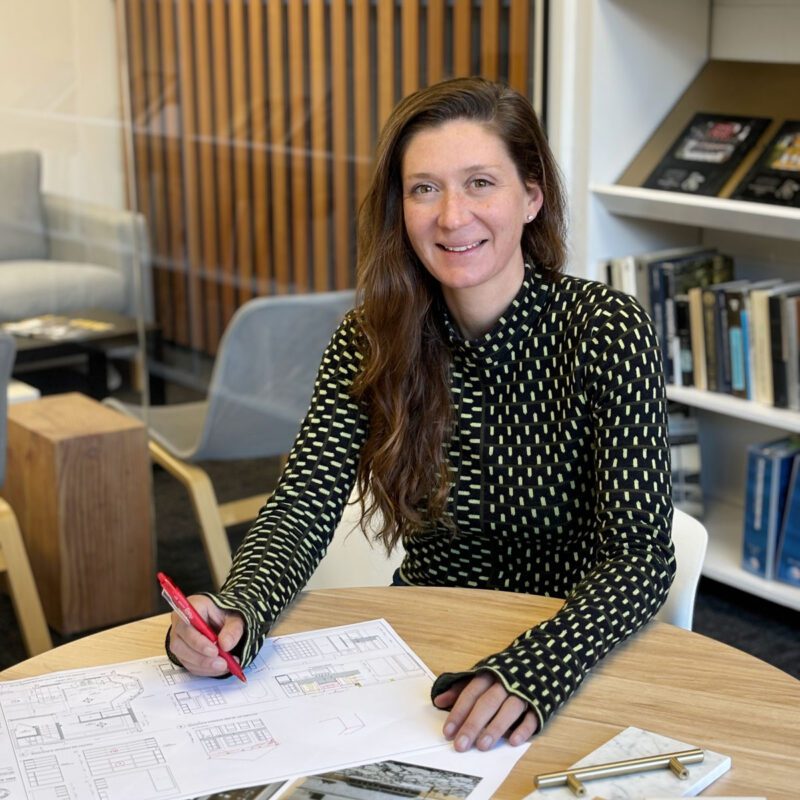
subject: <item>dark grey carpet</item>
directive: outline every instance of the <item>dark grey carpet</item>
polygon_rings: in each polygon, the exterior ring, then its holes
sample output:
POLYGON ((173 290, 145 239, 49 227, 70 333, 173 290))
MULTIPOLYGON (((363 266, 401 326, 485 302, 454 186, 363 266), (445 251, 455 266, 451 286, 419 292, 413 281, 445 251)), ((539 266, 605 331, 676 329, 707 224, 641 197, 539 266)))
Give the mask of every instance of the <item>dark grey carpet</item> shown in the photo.
MULTIPOLYGON (((709 580, 702 578, 696 604, 694 630, 749 653, 800 679, 800 612, 793 611, 709 580)), ((170 476, 158 467, 153 470, 153 490, 158 548, 158 568, 167 573, 188 594, 209 588, 211 583, 190 503, 184 489, 170 476)), ((255 461, 206 464, 221 502, 272 490, 277 478, 277 461, 270 459, 255 461)), ((0 670, 25 658, 25 653, 8 596, 0 594, 0 670)), ((170 402, 196 398, 189 393, 170 387, 170 402)), ((246 532, 246 525, 230 531, 234 548, 246 532)), ((44 391, 82 390, 79 384, 66 387, 40 386, 44 391)), ((55 645, 66 640, 54 633, 55 645)), ((162 599, 162 609, 168 608, 162 599)))

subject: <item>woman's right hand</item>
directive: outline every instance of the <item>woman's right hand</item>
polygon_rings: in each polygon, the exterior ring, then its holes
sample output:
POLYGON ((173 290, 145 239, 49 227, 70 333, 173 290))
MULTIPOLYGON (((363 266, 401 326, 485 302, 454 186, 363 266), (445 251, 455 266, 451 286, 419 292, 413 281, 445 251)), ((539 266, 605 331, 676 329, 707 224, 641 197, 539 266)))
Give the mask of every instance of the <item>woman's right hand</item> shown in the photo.
MULTIPOLYGON (((229 671, 226 662, 219 656, 217 646, 181 618, 174 610, 170 617, 172 626, 169 639, 169 649, 187 670, 198 676, 213 677, 224 675, 229 671)), ((209 598, 204 595, 192 595, 187 599, 212 630, 217 632, 219 648, 227 652, 234 648, 240 641, 244 633, 244 619, 240 613, 221 609, 209 598)))

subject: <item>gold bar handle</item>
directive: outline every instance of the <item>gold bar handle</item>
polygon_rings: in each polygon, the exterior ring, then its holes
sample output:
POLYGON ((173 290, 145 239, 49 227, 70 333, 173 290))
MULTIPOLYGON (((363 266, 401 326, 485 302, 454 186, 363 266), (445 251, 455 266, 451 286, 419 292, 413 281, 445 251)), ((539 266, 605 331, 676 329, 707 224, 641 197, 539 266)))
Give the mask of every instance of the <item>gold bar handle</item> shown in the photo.
POLYGON ((687 779, 688 773, 684 765, 702 762, 704 758, 704 752, 701 748, 682 751, 581 767, 564 771, 541 774, 534 777, 534 787, 538 789, 567 785, 577 797, 585 796, 586 790, 581 781, 631 774, 669 767, 680 779, 687 779))

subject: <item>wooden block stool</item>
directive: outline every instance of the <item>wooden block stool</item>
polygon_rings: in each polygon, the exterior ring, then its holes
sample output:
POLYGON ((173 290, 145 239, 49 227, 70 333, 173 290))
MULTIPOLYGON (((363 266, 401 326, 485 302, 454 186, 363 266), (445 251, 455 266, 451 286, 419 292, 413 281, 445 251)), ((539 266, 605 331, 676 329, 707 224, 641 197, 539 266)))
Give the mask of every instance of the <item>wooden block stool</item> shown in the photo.
POLYGON ((8 407, 8 466, 2 494, 16 513, 49 625, 64 635, 114 624, 152 614, 155 608, 155 547, 151 521, 151 477, 145 426, 83 395, 73 393, 48 397, 8 407))

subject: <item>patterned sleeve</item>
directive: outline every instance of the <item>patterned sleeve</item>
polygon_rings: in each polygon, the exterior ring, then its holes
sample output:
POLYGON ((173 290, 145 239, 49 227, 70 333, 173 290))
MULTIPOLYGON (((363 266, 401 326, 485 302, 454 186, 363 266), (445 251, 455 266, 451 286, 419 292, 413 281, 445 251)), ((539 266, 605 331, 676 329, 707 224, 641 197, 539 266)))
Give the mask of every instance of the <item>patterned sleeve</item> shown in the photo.
POLYGON ((444 674, 437 679, 432 690, 433 698, 460 679, 483 669, 493 672, 510 692, 527 701, 539 718, 539 729, 577 688, 591 667, 617 645, 644 625, 664 602, 674 575, 675 563, 671 540, 672 503, 665 388, 657 337, 648 316, 634 300, 602 288, 601 300, 590 313, 577 313, 575 323, 582 327, 577 367, 591 410, 595 481, 596 565, 574 588, 556 616, 523 633, 501 652, 488 656, 467 672, 444 674))
POLYGON ((315 384, 310 407, 296 439, 279 483, 237 551, 228 577, 219 592, 206 594, 221 608, 240 612, 246 620, 245 639, 235 651, 245 666, 256 656, 276 618, 307 583, 326 551, 354 484, 359 451, 366 434, 366 418, 348 393, 361 358, 354 343, 355 322, 351 314, 341 325, 324 354, 315 384))

